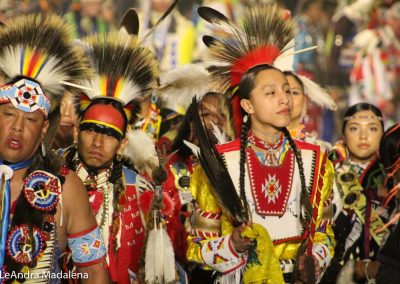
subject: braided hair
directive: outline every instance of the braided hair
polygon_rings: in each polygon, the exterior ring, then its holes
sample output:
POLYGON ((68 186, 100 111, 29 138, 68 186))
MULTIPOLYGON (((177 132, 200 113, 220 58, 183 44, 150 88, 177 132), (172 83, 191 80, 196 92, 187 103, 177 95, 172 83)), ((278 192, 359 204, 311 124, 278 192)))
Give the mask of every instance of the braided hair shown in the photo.
MULTIPOLYGON (((312 208, 306 184, 305 178, 303 161, 301 155, 301 153, 298 149, 287 128, 282 128, 282 130, 289 143, 290 147, 293 149, 299 169, 301 184, 301 204, 305 209, 306 212, 305 217, 301 214, 301 222, 304 228, 311 218, 311 214, 312 208)), ((244 123, 242 125, 240 136, 240 158, 239 162, 240 174, 239 182, 240 190, 240 196, 248 209, 248 206, 245 195, 245 168, 247 140, 247 135, 251 125, 250 119, 244 119, 244 123)), ((259 65, 248 70, 241 80, 236 95, 238 95, 240 99, 250 99, 250 95, 254 87, 254 83, 257 76, 261 71, 270 70, 272 69, 279 70, 269 65, 259 65)), ((242 114, 247 115, 242 111, 242 114)))

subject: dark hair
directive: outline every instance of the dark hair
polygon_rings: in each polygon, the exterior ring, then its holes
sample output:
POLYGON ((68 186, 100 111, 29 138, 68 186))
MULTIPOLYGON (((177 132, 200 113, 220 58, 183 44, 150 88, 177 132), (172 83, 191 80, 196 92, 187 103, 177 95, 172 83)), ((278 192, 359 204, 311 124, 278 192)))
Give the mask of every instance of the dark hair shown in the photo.
POLYGON ((304 92, 304 85, 303 83, 297 75, 298 74, 293 73, 295 72, 289 71, 285 71, 283 72, 286 77, 291 76, 296 80, 301 87, 302 89, 303 94, 304 92))
POLYGON ((380 155, 380 160, 384 167, 386 171, 390 172, 393 167, 400 157, 400 124, 398 123, 388 129, 383 136, 380 145, 379 153, 380 155))
MULTIPOLYGON (((368 103, 363 102, 351 106, 349 107, 344 116, 344 120, 342 128, 342 132, 344 135, 345 128, 347 124, 348 120, 346 118, 352 117, 352 116, 361 111, 371 110, 377 117, 382 118, 383 118, 383 116, 380 110, 380 109, 373 105, 368 103)), ((382 129, 384 129, 384 124, 382 119, 381 122, 382 129)))
MULTIPOLYGON (((193 121, 193 103, 191 103, 188 108, 181 124, 179 128, 176 136, 171 147, 171 152, 173 152, 177 151, 177 153, 180 157, 185 158, 189 157, 192 153, 191 149, 185 145, 184 140, 188 141, 192 131, 191 126, 191 125, 193 121)), ((219 96, 219 94, 215 92, 208 92, 203 96, 203 100, 205 97, 214 96, 219 96)), ((201 111, 201 107, 200 105, 200 109, 201 111)))
POLYGON ((281 71, 280 70, 270 65, 264 64, 262 65, 258 65, 248 70, 242 77, 238 86, 237 94, 238 94, 240 99, 249 99, 252 91, 254 87, 254 83, 257 76, 261 71, 269 70, 273 69, 279 71, 281 71))
MULTIPOLYGON (((300 202, 306 210, 306 219, 304 219, 301 213, 301 221, 303 228, 311 217, 311 205, 305 181, 303 162, 301 156, 301 152, 297 149, 296 145, 289 132, 285 127, 282 130, 290 145, 294 152, 297 163, 298 164, 301 182, 301 197, 300 202)), ((240 135, 240 159, 239 163, 240 173, 239 181, 240 191, 240 196, 248 211, 248 205, 246 201, 245 190, 245 168, 246 158, 247 136, 251 125, 250 118, 244 123, 243 123, 240 135)), ((259 65, 248 70, 242 78, 239 84, 239 87, 237 93, 240 99, 249 99, 254 86, 254 82, 256 77, 261 71, 274 69, 279 70, 269 65, 259 65)))
POLYGON ((190 149, 190 148, 185 145, 184 140, 188 140, 191 133, 191 124, 193 120, 193 114, 192 116, 193 108, 193 104, 190 104, 190 105, 187 110, 182 122, 179 128, 176 136, 171 147, 171 152, 173 152, 177 151, 177 154, 183 158, 185 158, 189 157, 192 153, 190 149))

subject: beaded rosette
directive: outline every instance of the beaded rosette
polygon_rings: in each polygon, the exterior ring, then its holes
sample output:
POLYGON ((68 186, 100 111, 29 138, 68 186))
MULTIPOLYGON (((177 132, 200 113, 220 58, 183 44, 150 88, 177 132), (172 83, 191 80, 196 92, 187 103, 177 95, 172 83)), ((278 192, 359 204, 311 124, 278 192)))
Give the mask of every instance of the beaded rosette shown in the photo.
POLYGON ((31 229, 26 225, 21 225, 13 228, 10 233, 7 244, 7 251, 9 255, 15 262, 27 265, 37 258, 43 252, 45 245, 45 237, 43 233, 38 229, 34 227, 31 229))
POLYGON ((24 194, 26 199, 30 205, 34 208, 38 210, 47 211, 54 209, 57 205, 59 201, 59 197, 61 193, 61 184, 59 179, 55 176, 43 171, 35 171, 26 178, 24 184, 24 194))
MULTIPOLYGON (((17 201, 26 201, 31 207, 31 209, 24 207, 28 210, 37 210, 43 214, 43 222, 30 224, 26 223, 18 224, 14 224, 8 234, 6 250, 9 260, 21 266, 29 267, 29 273, 40 273, 45 272, 52 268, 54 264, 55 250, 56 243, 55 218, 56 208, 60 201, 63 177, 63 175, 68 174, 68 170, 62 168, 60 172, 62 176, 57 177, 47 172, 41 171, 33 171, 24 181, 22 195, 17 201), (36 264, 40 261, 40 265, 36 264)), ((8 265, 0 268, 1 272, 0 277, 4 274, 7 269, 8 265)), ((22 283, 26 279, 14 279, 14 280, 22 283)), ((0 283, 10 280, 0 278, 0 283)))

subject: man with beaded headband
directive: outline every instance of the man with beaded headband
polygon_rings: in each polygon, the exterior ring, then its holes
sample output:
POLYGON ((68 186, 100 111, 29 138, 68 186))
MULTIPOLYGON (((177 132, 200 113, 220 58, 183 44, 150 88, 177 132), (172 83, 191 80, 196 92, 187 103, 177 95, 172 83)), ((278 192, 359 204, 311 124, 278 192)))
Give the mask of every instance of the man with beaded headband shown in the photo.
POLYGON ((136 118, 139 108, 136 100, 151 92, 156 76, 156 63, 150 51, 140 45, 136 37, 131 37, 115 33, 89 38, 82 45, 96 75, 82 83, 91 90, 81 95, 81 115, 78 129, 75 134, 76 145, 64 152, 69 168, 75 170, 86 186, 92 208, 95 214, 108 250, 107 261, 112 281, 118 283, 130 283, 137 273, 144 243, 145 230, 139 205, 139 199, 143 190, 149 190, 150 186, 140 175, 124 166, 123 155, 125 146, 128 142, 127 135, 127 129, 136 118))
POLYGON ((200 142, 200 161, 203 166, 193 173, 191 186, 202 192, 197 201, 200 207, 211 215, 222 212, 220 229, 212 232, 202 231, 202 227, 194 228, 195 234, 189 237, 188 259, 206 264, 206 266, 222 273, 222 280, 240 282, 240 273, 244 270, 243 279, 244 283, 275 283, 303 281, 307 283, 317 282, 328 265, 333 254, 333 234, 323 209, 327 204, 331 191, 333 169, 325 151, 318 146, 292 139, 287 128, 291 119, 292 97, 287 79, 282 72, 272 66, 278 59, 288 56, 287 51, 293 36, 293 25, 291 21, 283 18, 282 13, 275 5, 257 5, 244 11, 243 28, 239 28, 217 11, 204 7, 198 10, 201 17, 212 24, 219 26, 232 35, 228 40, 206 37, 202 39, 211 50, 210 57, 219 64, 213 68, 212 74, 222 86, 231 91, 232 111, 236 129, 240 130, 240 139, 214 148, 202 133, 201 123, 195 123, 200 142), (205 173, 213 189, 203 183, 205 173))
MULTIPOLYGON (((82 183, 76 175, 63 166, 59 159, 46 151, 47 145, 42 141, 50 141, 56 126, 54 114, 61 97, 67 87, 76 84, 81 77, 87 76, 87 66, 80 53, 71 45, 67 28, 58 16, 44 17, 30 15, 16 18, 0 29, 0 70, 1 74, 0 105, 1 132, 0 139, 0 172, 1 176, 0 201, 1 220, 0 247, 0 283, 12 283, 55 283, 59 282, 57 260, 60 253, 68 243, 72 251, 72 257, 77 264, 80 272, 88 272, 88 278, 81 281, 91 283, 104 283, 108 281, 107 271, 102 264, 106 250, 96 221, 90 209, 89 202, 82 183)), ((69 278, 74 276, 62 274, 61 278, 69 278)))

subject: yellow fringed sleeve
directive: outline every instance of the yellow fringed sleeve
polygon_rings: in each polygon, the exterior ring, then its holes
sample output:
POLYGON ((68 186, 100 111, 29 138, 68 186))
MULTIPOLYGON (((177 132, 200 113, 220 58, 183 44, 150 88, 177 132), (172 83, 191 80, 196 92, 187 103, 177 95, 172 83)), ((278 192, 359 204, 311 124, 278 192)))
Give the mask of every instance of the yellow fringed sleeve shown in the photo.
MULTIPOLYGON (((280 265, 278 259, 275 254, 273 244, 267 231, 264 227, 254 223, 252 227, 247 227, 241 236, 256 240, 257 245, 256 250, 257 253, 255 257, 250 255, 248 258, 248 263, 243 278, 244 283, 258 283, 277 284, 284 283, 280 265)), ((219 213, 221 210, 211 190, 211 187, 201 167, 197 167, 193 172, 191 183, 191 188, 193 196, 199 207, 208 212, 213 213, 219 213)), ((200 238, 197 236, 189 236, 188 241, 188 251, 187 256, 189 260, 204 264, 201 253, 202 247, 212 240, 218 238, 200 238)), ((220 231, 217 237, 231 235, 233 227, 226 215, 222 214, 221 217, 220 231)), ((211 270, 212 268, 204 265, 203 269, 211 270)))
MULTIPOLYGON (((190 188, 194 199, 199 207, 203 210, 207 212, 214 213, 220 213, 221 210, 211 190, 211 186, 209 185, 208 180, 201 167, 197 166, 193 171, 190 184, 190 188)), ((209 239, 200 240, 197 235, 189 235, 188 240, 188 245, 187 256, 188 260, 200 263, 204 263, 204 262, 201 256, 201 245, 208 241, 209 239)), ((211 267, 205 266, 204 269, 211 270, 213 269, 211 267)), ((220 236, 220 230, 217 235, 220 236)))

